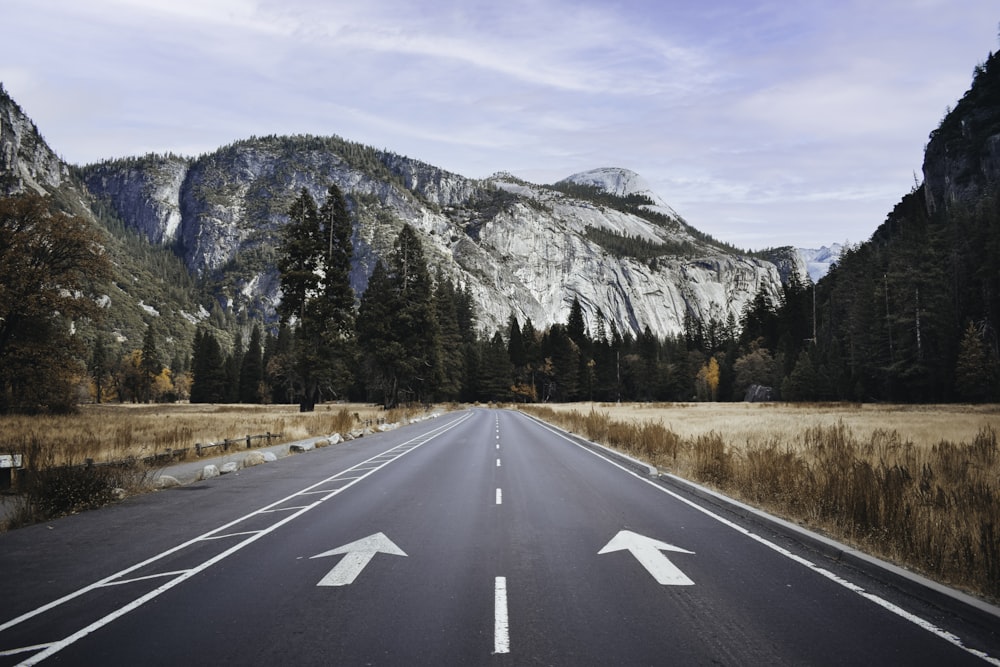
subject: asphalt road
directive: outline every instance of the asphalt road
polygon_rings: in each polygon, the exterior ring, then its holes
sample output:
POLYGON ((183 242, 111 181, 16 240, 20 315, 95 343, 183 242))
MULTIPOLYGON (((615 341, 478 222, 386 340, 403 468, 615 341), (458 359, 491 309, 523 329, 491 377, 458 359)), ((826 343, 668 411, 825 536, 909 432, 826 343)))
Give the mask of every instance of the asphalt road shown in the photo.
POLYGON ((759 665, 1000 665, 1000 627, 974 615, 960 615, 897 590, 873 574, 831 561, 784 536, 741 519, 605 457, 564 434, 515 412, 476 409, 297 456, 220 478, 127 500, 113 507, 7 533, 0 540, 0 664, 135 665, 759 665))

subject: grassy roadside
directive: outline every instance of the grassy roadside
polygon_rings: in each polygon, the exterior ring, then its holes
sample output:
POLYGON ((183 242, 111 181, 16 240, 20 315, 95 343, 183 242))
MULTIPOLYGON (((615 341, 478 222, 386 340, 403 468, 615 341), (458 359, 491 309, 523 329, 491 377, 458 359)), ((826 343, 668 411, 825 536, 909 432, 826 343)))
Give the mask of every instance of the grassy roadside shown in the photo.
MULTIPOLYGON (((422 407, 402 408, 386 411, 371 405, 352 404, 321 405, 312 413, 300 413, 296 405, 104 405, 84 405, 78 414, 53 416, 0 416, 0 454, 20 455, 26 469, 18 472, 15 486, 16 496, 8 499, 11 510, 0 528, 11 528, 101 506, 125 496, 147 491, 152 468, 142 460, 169 452, 168 460, 189 459, 198 456, 194 445, 245 439, 247 435, 280 434, 267 445, 338 433, 346 434, 382 423, 402 422, 425 412, 422 407)), ((215 455, 219 449, 207 449, 206 455, 215 455)))
POLYGON ((860 406, 769 407, 717 407, 714 420, 704 403, 684 415, 684 406, 663 406, 659 409, 612 406, 519 406, 522 410, 587 438, 620 450, 677 475, 715 488, 729 495, 945 583, 995 601, 1000 599, 1000 454, 997 443, 996 408, 927 407, 922 413, 911 406, 883 407, 866 416, 860 406), (962 439, 943 438, 949 422, 962 439), (923 420, 934 421, 936 428, 913 426, 923 420), (681 434, 672 424, 686 422, 687 430, 681 434), (830 421, 830 412, 846 413, 830 421), (899 429, 884 426, 899 423, 899 429))

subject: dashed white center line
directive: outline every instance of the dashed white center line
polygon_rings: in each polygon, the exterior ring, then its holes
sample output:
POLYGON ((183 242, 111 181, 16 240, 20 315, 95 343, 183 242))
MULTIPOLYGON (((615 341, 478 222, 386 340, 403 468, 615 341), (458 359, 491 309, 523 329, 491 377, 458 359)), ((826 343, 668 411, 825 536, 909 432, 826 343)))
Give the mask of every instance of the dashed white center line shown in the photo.
POLYGON ((496 505, 501 505, 502 503, 502 492, 500 488, 496 488, 496 505))
POLYGON ((495 582, 495 632, 494 653, 500 654, 510 653, 506 577, 496 577, 495 582))
POLYGON ((501 467, 501 460, 498 458, 496 461, 496 467, 501 467))

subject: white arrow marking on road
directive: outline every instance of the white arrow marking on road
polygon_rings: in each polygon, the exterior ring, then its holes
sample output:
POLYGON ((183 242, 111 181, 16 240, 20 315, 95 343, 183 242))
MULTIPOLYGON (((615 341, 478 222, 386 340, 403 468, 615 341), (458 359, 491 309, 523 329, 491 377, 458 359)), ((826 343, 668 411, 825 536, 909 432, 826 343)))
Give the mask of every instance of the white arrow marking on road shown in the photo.
POLYGON ((622 530, 606 545, 598 553, 599 555, 616 551, 627 550, 642 564, 660 585, 694 585, 693 581, 674 565, 661 551, 669 551, 690 554, 695 553, 627 530, 622 530))
POLYGON ((312 556, 311 559, 345 554, 344 558, 326 575, 321 579, 317 586, 341 586, 351 584, 377 553, 384 553, 392 555, 408 556, 384 534, 380 532, 335 549, 312 556))

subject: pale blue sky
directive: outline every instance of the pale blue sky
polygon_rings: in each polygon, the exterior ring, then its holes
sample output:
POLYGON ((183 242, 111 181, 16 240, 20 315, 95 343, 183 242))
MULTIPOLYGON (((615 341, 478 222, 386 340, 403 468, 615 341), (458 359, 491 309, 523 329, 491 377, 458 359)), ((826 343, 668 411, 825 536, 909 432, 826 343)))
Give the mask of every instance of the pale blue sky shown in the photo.
POLYGON ((371 0, 3 0, 0 79, 63 159, 79 165, 104 158, 167 151, 195 156, 251 134, 333 134, 416 158, 476 179, 503 170, 542 184, 594 167, 615 166, 637 170, 692 226, 744 248, 865 241, 914 182, 928 134, 968 88, 974 67, 996 49, 1000 6, 993 0, 753 0, 647 1, 509 0, 502 2, 371 0))

